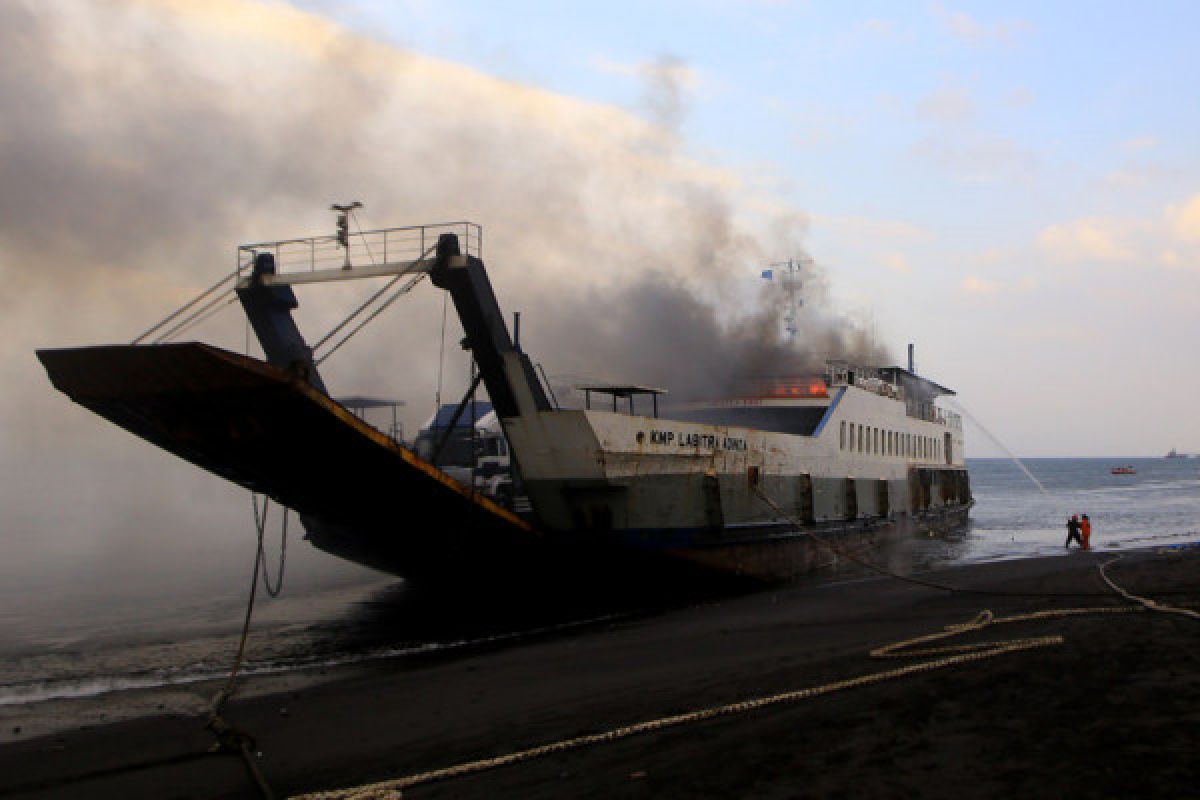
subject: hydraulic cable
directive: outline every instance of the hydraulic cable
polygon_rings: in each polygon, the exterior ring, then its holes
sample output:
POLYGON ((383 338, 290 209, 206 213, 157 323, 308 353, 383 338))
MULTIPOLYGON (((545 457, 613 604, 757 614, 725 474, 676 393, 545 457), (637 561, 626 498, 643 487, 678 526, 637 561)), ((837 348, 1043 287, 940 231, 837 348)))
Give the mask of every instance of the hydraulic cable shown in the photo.
POLYGON ((425 277, 425 272, 414 276, 387 299, 364 320, 314 363, 319 366, 343 346, 359 332, 402 296, 408 292, 425 277))
MULTIPOLYGON (((412 270, 409 270, 396 275, 347 316, 316 343, 313 347, 313 351, 319 350, 323 346, 347 325, 394 286, 399 280, 412 270)), ((437 247, 433 244, 423 252, 417 261, 423 261, 437 247)), ((372 255, 372 264, 374 260, 372 255)))
POLYGON ((320 339, 312 348, 314 352, 322 347, 365 309, 388 291, 406 274, 402 273, 395 276, 376 292, 320 339))
POLYGON ((209 310, 205 313, 181 324, 160 339, 156 339, 154 343, 163 343, 169 339, 173 339, 211 319, 237 300, 236 296, 229 296, 222 304, 214 306, 208 306, 209 310))
POLYGON ((239 273, 235 272, 225 275, 218 281, 178 309, 132 340, 131 344, 136 345, 176 319, 219 288, 226 282, 237 277, 239 273))
POLYGON ((167 331, 156 338, 153 343, 158 344, 163 343, 201 318, 235 291, 235 290, 232 286, 190 314, 167 331))

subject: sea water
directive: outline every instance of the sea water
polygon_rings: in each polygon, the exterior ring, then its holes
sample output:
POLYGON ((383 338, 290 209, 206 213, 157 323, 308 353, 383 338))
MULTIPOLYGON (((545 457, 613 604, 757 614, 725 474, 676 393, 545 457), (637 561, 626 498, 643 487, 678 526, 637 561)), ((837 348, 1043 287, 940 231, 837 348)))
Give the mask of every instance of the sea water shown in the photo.
MULTIPOLYGON (((189 691, 225 674, 236 647, 249 579, 245 568, 216 576, 192 589, 182 584, 163 592, 150 582, 139 588, 136 575, 120 586, 75 576, 69 593, 54 590, 59 577, 48 566, 19 585, 0 585, 0 717, 25 720, 23 736, 105 719, 105 711, 90 719, 70 701, 147 688, 177 687, 189 691), (29 722, 55 716, 56 720, 40 725, 29 722), (47 587, 45 592, 28 591, 34 584, 47 587)), ((582 607, 548 609, 543 602, 480 602, 451 591, 436 597, 416 595, 397 578, 347 566, 299 541, 291 543, 288 581, 280 598, 259 597, 244 671, 248 674, 279 674, 470 646, 584 624, 629 612, 630 608, 582 607)), ((911 571, 961 564, 1071 553, 1065 546, 1067 517, 1087 513, 1092 521, 1092 546, 1101 552, 1200 542, 1200 459, 1113 459, 1029 459, 1023 463, 1045 488, 1040 490, 1010 459, 970 460, 974 504, 967 527, 951 534, 919 537, 911 544, 911 571), (1134 475, 1112 475, 1112 466, 1133 465, 1134 475)), ((0 729, 0 742, 16 739, 18 724, 0 729)))

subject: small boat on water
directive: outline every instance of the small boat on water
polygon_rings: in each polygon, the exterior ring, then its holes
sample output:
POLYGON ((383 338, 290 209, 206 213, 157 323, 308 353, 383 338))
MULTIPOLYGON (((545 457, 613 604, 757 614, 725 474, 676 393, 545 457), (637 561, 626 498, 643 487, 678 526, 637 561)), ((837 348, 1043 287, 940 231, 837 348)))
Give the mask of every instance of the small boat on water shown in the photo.
POLYGON ((1113 466, 1110 471, 1112 475, 1133 475, 1137 473, 1134 467, 1130 465, 1124 465, 1122 466, 1113 466))

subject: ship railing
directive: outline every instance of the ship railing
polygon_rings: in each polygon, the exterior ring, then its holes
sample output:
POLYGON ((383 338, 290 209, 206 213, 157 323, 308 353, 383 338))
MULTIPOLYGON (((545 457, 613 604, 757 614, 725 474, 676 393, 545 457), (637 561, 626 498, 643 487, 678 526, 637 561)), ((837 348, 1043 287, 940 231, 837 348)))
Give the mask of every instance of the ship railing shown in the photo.
POLYGON ((955 413, 939 407, 931 403, 918 403, 910 400, 906 405, 906 413, 909 417, 942 425, 959 430, 962 428, 961 416, 955 413))
POLYGON ((313 278, 325 275, 332 277, 339 271, 358 273, 386 270, 422 259, 432 250, 441 234, 450 233, 458 235, 462 252, 467 255, 483 258, 482 229, 480 225, 465 221, 349 232, 343 245, 337 234, 239 245, 236 255, 236 271, 239 279, 249 274, 258 254, 269 253, 274 256, 276 275, 300 278, 306 275, 313 278))

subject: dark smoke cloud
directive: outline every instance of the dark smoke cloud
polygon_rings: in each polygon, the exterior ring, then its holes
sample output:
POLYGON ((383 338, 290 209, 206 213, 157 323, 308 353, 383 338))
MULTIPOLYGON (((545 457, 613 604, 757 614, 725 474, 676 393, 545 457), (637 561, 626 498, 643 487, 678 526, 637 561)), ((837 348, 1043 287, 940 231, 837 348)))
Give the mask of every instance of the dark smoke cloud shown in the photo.
POLYGON ((611 381, 647 384, 669 389, 672 400, 691 401, 719 399, 745 392, 754 379, 821 375, 826 358, 850 358, 860 363, 879 364, 887 360, 887 353, 873 344, 867 332, 842 319, 830 319, 820 309, 802 309, 796 340, 783 336, 786 299, 773 284, 759 289, 749 310, 726 310, 673 281, 669 273, 656 271, 621 287, 580 297, 562 297, 544 306, 526 324, 532 328, 543 325, 553 332, 552 366, 573 373, 555 389, 559 393, 584 376, 611 381))
POLYGON ((671 54, 663 54, 654 61, 638 66, 638 74, 643 83, 642 104, 653 123, 677 135, 686 115, 688 91, 694 79, 693 73, 683 60, 671 54))

